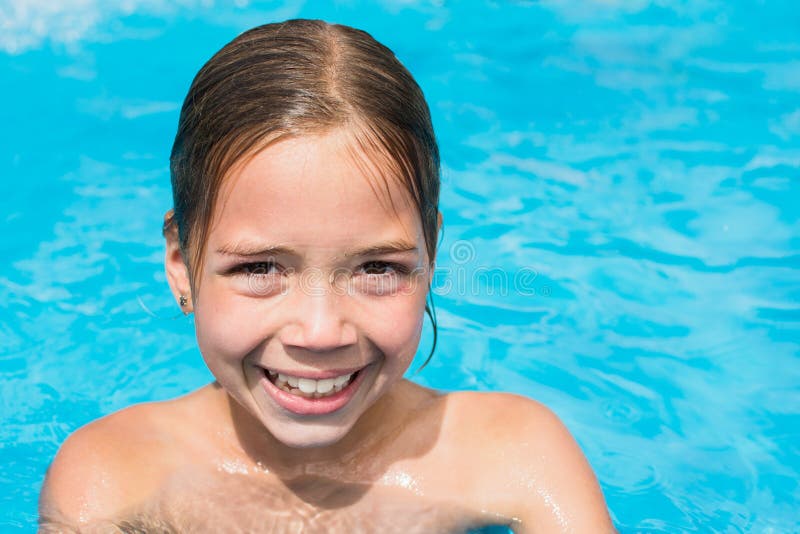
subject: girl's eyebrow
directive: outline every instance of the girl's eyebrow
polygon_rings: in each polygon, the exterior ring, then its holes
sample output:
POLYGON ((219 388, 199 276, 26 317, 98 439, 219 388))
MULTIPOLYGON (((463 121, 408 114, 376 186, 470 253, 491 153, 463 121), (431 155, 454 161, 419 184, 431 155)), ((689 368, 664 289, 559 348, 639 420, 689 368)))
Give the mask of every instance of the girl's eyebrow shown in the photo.
POLYGON ((344 253, 346 257, 361 256, 374 256, 398 253, 418 252, 418 248, 415 244, 403 241, 390 241, 369 246, 344 253))
MULTIPOLYGON (((226 244, 217 248, 216 252, 220 254, 228 256, 247 257, 257 257, 286 255, 298 256, 302 254, 291 248, 278 245, 262 245, 251 243, 239 243, 237 244, 226 244)), ((349 257, 372 256, 401 253, 418 252, 418 248, 415 244, 403 241, 388 241, 386 242, 377 244, 345 252, 344 256, 349 257)))
POLYGON ((223 255, 229 256, 248 257, 285 255, 299 255, 296 251, 290 248, 282 246, 264 246, 256 244, 242 243, 236 244, 226 244, 217 248, 216 252, 223 255))

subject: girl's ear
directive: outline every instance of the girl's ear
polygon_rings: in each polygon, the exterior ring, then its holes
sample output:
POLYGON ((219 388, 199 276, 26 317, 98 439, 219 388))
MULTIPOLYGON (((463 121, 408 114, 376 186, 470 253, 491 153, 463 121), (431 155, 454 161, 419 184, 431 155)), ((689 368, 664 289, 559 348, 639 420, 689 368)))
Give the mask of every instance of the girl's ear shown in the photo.
POLYGON ((166 242, 165 269, 169 285, 176 300, 184 313, 187 314, 193 311, 193 304, 189 271, 180 247, 177 225, 174 219, 174 214, 172 208, 166 212, 164 219, 163 232, 166 242))

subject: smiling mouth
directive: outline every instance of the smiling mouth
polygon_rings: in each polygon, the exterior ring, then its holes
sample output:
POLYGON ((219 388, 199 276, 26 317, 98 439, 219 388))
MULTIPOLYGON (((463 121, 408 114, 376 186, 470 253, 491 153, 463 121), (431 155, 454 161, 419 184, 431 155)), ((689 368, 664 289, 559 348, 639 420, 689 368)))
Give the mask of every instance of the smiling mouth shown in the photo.
POLYGON ((278 388, 290 394, 305 398, 313 399, 329 397, 338 393, 349 386, 359 374, 361 370, 351 373, 329 378, 319 379, 314 379, 303 377, 299 377, 282 373, 265 368, 265 375, 268 380, 278 388))

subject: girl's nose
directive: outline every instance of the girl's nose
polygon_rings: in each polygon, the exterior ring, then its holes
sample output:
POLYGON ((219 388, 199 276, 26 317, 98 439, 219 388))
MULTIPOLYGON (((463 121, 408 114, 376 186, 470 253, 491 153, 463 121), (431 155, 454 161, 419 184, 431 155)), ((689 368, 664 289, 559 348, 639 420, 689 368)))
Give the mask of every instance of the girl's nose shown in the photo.
POLYGON ((346 320, 342 299, 329 287, 319 291, 299 291, 289 304, 290 308, 287 313, 291 314, 290 319, 281 331, 279 338, 284 345, 297 347, 316 352, 326 352, 353 345, 357 342, 357 333, 355 327, 346 320))

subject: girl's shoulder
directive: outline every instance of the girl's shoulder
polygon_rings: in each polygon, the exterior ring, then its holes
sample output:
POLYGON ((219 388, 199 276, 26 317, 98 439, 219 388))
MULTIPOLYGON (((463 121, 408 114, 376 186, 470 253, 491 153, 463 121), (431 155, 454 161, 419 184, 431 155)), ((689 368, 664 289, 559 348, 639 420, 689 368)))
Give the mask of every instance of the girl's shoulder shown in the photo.
POLYGON ((137 404, 98 419, 76 430, 65 440, 47 471, 39 502, 40 523, 49 524, 79 525, 118 516, 122 512, 145 500, 154 493, 179 463, 185 462, 187 457, 182 447, 185 424, 183 412, 186 401, 184 397, 175 400, 137 404))
POLYGON ((483 446, 490 444, 494 447, 513 447, 523 444, 530 446, 541 446, 557 444, 560 440, 573 439, 556 414, 542 403, 521 395, 502 392, 457 391, 451 392, 441 392, 411 383, 409 390, 422 411, 436 413, 442 437, 446 441, 454 440, 462 445, 471 444, 483 446), (536 437, 535 444, 529 441, 531 431, 536 437))
POLYGON ((613 532, 603 497, 593 472, 579 446, 556 414, 541 403, 519 395, 494 392, 456 392, 443 395, 435 401, 441 413, 441 425, 433 464, 441 477, 446 475, 450 485, 468 498, 474 507, 493 511, 502 517, 513 518, 519 522, 518 532, 527 532, 526 526, 534 523, 544 531, 561 531, 568 525, 576 532, 613 532))

